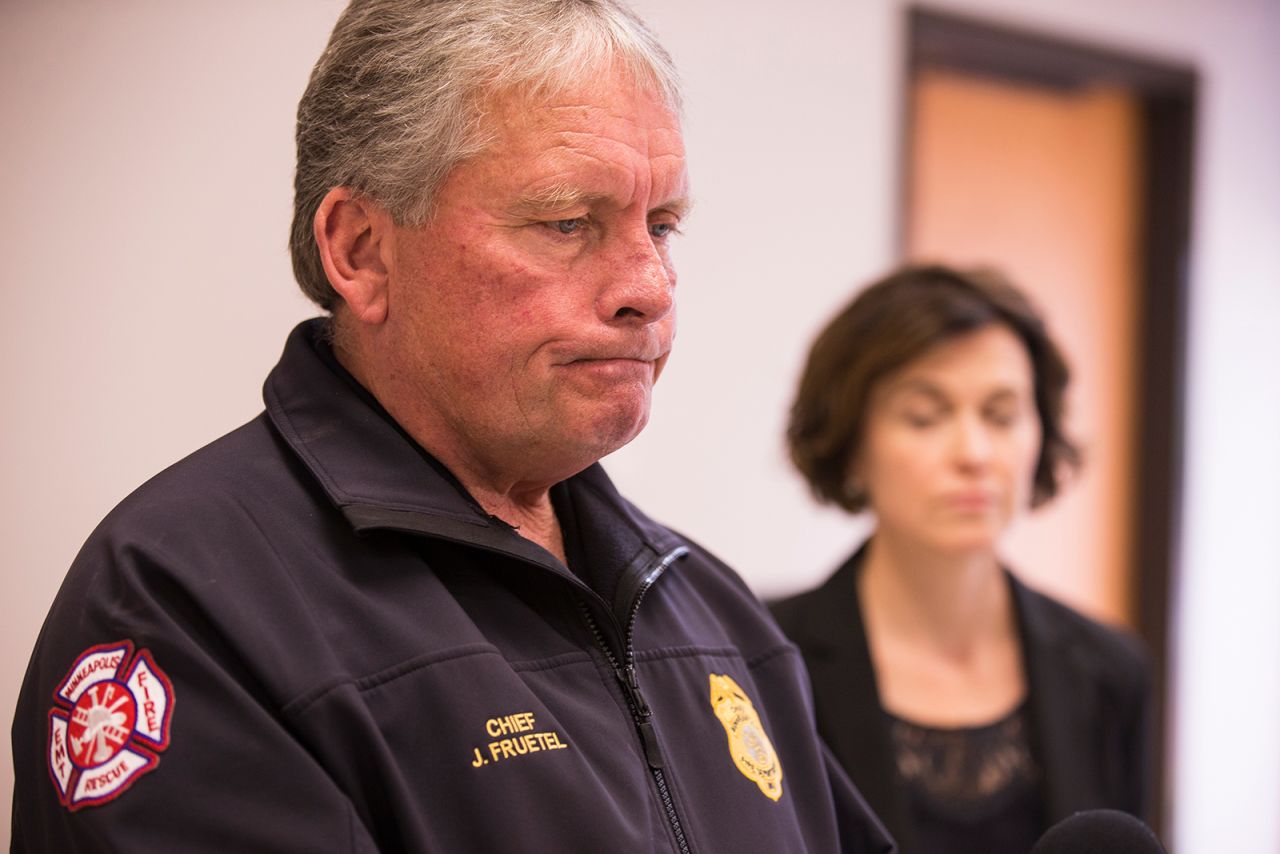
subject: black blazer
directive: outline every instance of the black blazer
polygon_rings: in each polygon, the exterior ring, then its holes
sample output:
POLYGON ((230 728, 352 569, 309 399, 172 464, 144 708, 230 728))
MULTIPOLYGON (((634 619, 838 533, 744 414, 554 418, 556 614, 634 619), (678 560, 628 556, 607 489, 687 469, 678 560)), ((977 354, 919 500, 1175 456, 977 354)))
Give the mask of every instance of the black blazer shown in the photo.
MULTIPOLYGON (((1008 572, 1027 671, 1033 753, 1040 763, 1048 822, 1053 823, 1080 809, 1114 808, 1146 818, 1150 813, 1150 670, 1144 649, 1136 638, 1102 625, 1029 588, 1008 572)), ((903 854, 917 854, 890 745, 888 723, 881 706, 858 599, 856 577, 866 547, 861 548, 819 588, 770 604, 778 622, 800 649, 810 674, 819 731, 854 782, 897 840, 903 854)))

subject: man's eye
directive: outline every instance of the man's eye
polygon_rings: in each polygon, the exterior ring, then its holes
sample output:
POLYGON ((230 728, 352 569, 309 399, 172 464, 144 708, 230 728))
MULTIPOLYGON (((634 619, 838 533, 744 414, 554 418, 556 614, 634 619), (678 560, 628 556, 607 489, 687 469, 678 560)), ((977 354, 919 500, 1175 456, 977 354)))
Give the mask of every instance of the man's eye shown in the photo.
POLYGON ((563 235, 572 235, 577 233, 585 227, 586 223, 585 218, 576 218, 552 221, 546 224, 563 235))
POLYGON ((649 229, 650 233, 653 238, 659 239, 667 237, 674 233, 678 233, 678 229, 674 223, 666 222, 656 222, 649 225, 649 229))

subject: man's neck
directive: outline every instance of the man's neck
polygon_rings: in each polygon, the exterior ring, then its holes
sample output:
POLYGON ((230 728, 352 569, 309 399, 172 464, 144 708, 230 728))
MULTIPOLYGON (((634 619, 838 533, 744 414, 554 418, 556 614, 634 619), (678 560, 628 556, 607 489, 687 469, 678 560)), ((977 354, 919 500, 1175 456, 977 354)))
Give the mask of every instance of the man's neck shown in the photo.
POLYGON ((499 493, 490 491, 478 485, 469 483, 455 472, 461 482, 486 512, 514 528, 520 535, 542 547, 567 566, 567 560, 561 527, 552 502, 549 489, 542 489, 532 493, 509 492, 499 493))
POLYGON ((403 396, 389 393, 376 382, 376 377, 363 368, 364 360, 352 349, 335 340, 333 352, 340 364, 380 403, 390 416, 423 448, 445 466, 484 511, 508 524, 522 536, 540 546, 567 565, 562 533, 550 496, 550 488, 563 479, 544 474, 540 477, 523 477, 513 474, 509 468, 486 460, 462 444, 447 441, 428 427, 433 420, 399 404, 403 396))

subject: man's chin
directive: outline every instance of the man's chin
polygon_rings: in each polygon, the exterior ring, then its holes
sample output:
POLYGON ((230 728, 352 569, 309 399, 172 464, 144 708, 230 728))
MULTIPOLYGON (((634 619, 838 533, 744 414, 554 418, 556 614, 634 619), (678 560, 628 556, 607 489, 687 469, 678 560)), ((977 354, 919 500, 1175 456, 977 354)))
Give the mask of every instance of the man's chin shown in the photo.
POLYGON ((571 468, 575 471, 583 469, 634 440, 648 423, 650 411, 649 388, 632 385, 627 388, 614 387, 606 394, 560 396, 554 405, 544 408, 540 421, 524 424, 525 448, 538 447, 541 459, 562 471, 571 468))
POLYGON ((576 434, 580 439, 585 447, 593 448, 592 453, 596 459, 602 458, 626 445, 639 436, 647 424, 650 415, 647 398, 644 406, 629 406, 612 408, 605 412, 597 415, 584 424, 582 431, 576 434))

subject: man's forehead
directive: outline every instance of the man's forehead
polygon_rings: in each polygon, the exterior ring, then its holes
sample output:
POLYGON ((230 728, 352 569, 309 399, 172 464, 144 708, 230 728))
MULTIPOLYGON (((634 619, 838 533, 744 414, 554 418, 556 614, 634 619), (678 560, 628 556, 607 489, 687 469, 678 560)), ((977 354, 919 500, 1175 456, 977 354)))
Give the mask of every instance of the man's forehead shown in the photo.
POLYGON ((489 167, 515 180, 501 182, 519 193, 514 205, 523 212, 535 213, 618 203, 620 190, 632 203, 635 179, 643 173, 647 206, 680 213, 689 207, 684 149, 679 119, 657 94, 622 78, 536 96, 519 92, 491 101, 485 117, 494 129, 488 152, 489 167))
POLYGON ((558 126, 585 124, 643 127, 663 148, 683 153, 683 142, 679 112, 651 85, 638 81, 625 70, 613 68, 580 80, 548 88, 533 89, 517 87, 488 93, 481 102, 484 120, 496 126, 495 130, 513 134, 535 129, 553 130, 558 126))

